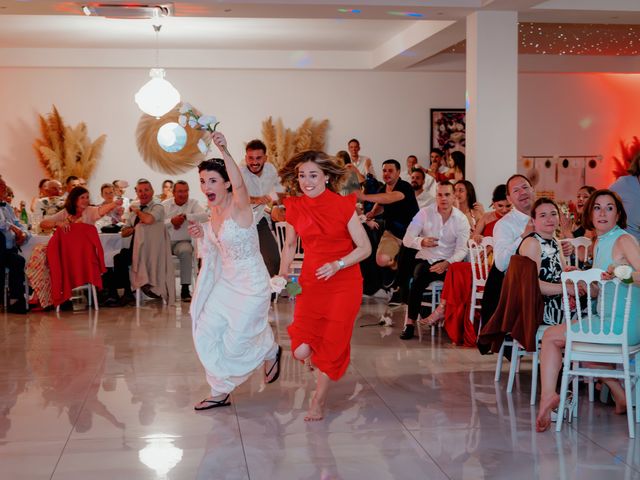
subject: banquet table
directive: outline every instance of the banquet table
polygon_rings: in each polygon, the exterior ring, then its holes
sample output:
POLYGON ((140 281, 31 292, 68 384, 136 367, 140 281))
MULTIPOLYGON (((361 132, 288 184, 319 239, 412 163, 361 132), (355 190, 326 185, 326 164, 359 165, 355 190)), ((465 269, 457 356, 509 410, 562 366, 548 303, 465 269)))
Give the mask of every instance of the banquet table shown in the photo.
MULTIPOLYGON (((105 265, 108 267, 113 267, 113 260, 115 255, 120 252, 121 249, 129 246, 131 237, 124 238, 118 233, 100 233, 99 236, 104 252, 105 265)), ((47 245, 52 235, 42 234, 38 234, 32 236, 26 244, 21 246, 21 254, 28 263, 34 249, 37 245, 47 245)))

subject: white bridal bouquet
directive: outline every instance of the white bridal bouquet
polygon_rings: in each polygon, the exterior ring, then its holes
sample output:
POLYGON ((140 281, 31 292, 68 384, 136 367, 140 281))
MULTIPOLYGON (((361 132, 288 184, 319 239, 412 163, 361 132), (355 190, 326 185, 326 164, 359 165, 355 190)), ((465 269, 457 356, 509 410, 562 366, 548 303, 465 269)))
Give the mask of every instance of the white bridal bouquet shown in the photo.
POLYGON ((619 265, 614 268, 614 276, 619 279, 623 283, 629 284, 633 283, 633 276, 632 278, 633 268, 629 265, 619 265))
MULTIPOLYGON (((220 123, 215 116, 209 115, 201 115, 197 113, 189 103, 183 103, 179 110, 180 115, 177 122, 183 127, 189 126, 191 128, 211 132, 215 132, 218 124, 220 123)), ((208 152, 209 146, 203 139, 199 139, 197 146, 204 156, 208 152)))
POLYGON ((289 281, 281 276, 275 276, 270 279, 270 283, 271 289, 273 293, 279 294, 285 289, 290 297, 293 298, 302 292, 302 288, 297 281, 289 281))

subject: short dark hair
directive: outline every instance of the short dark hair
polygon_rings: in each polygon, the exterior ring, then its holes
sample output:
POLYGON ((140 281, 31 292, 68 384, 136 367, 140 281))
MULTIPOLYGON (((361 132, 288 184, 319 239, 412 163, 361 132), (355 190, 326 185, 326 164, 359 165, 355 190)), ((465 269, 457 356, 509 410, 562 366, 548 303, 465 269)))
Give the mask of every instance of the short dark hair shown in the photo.
POLYGON ((66 178, 65 183, 67 185, 69 185, 69 183, 75 180, 76 180, 80 179, 78 177, 74 175, 71 175, 66 178))
MULTIPOLYGON (((198 165, 198 172, 207 171, 214 171, 221 175, 221 176, 225 182, 230 182, 230 181, 225 165, 224 160, 220 158, 213 158, 204 160, 198 165)), ((232 192, 232 186, 230 185, 227 189, 227 191, 232 192)))
POLYGON ((599 197, 607 195, 611 196, 614 200, 618 214, 618 218, 617 225, 624 230, 627 226, 627 215, 622 201, 618 194, 608 189, 599 189, 591 194, 584 207, 581 220, 582 227, 586 230, 591 230, 595 229, 592 218, 595 202, 599 197))
POLYGON ((353 142, 355 142, 359 147, 360 143, 356 138, 353 138, 348 141, 348 145, 353 142))
POLYGON ((554 200, 550 198, 546 197, 540 197, 533 203, 531 211, 531 216, 534 220, 536 217, 536 209, 540 206, 545 204, 549 204, 554 206, 558 214, 559 215, 560 215, 560 211, 558 206, 554 200))
POLYGON ((81 195, 89 193, 87 189, 80 186, 75 186, 69 193, 65 201, 64 205, 64 209, 71 215, 76 215, 77 211, 77 207, 76 203, 78 199, 81 195))
POLYGON ((172 179, 166 179, 162 182, 162 186, 163 188, 166 183, 170 183, 173 188, 174 182, 172 179))
POLYGON ((250 141, 249 141, 246 146, 245 151, 246 152, 250 150, 262 150, 265 154, 267 153, 267 149, 266 145, 260 140, 258 139, 254 139, 250 141))
POLYGON ((430 151, 430 153, 435 153, 440 156, 443 156, 443 151, 441 149, 437 148, 432 148, 430 151))
POLYGON ((454 185, 451 181, 447 180, 443 180, 437 183, 438 186, 449 186, 453 189, 452 190, 454 189, 454 185))
POLYGON ((114 186, 113 184, 105 183, 103 183, 100 188, 100 193, 102 194, 105 188, 113 188, 114 186))
POLYGON ((45 183, 51 179, 48 178, 44 178, 39 181, 38 186, 39 189, 42 189, 45 183))
POLYGON ((498 184, 494 189, 492 195, 492 203, 495 203, 499 201, 503 201, 507 200, 506 195, 507 195, 506 184, 498 184))
POLYGON ((186 185, 188 188, 189 184, 184 180, 178 180, 174 182, 172 190, 175 191, 175 188, 179 185, 186 185))
POLYGON ((416 159, 416 161, 418 160, 416 155, 411 154, 407 156, 407 159, 412 158, 416 159))
POLYGON ((401 166, 399 162, 397 160, 393 159, 387 159, 389 160, 385 160, 382 164, 383 166, 389 164, 393 164, 399 172, 401 170, 401 166))
POLYGON ((527 176, 520 174, 515 174, 511 176, 510 176, 506 182, 505 184, 506 186, 507 195, 510 194, 509 185, 511 181, 517 178, 521 178, 525 180, 529 185, 529 186, 533 187, 533 186, 530 180, 527 176))
POLYGON ((413 168, 410 173, 412 173, 411 174, 416 172, 421 174, 423 178, 423 179, 427 177, 426 176, 424 170, 421 168, 413 168))

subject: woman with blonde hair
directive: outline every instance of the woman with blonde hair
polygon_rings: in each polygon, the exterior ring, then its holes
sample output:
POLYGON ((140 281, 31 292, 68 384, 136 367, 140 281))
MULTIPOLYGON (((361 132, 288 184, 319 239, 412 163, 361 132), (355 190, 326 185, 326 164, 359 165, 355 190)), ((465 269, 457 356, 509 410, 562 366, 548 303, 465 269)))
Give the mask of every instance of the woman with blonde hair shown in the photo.
POLYGON ((294 195, 284 199, 287 225, 285 245, 282 252, 279 276, 286 277, 294 255, 298 234, 302 239, 305 255, 299 282, 303 292, 297 296, 293 322, 288 328, 294 358, 303 361, 309 357, 317 372, 317 387, 304 421, 317 421, 323 418, 326 399, 330 382, 339 380, 344 374, 350 362, 350 343, 354 322, 360 307, 362 292, 362 278, 358 263, 370 255, 371 245, 355 211, 356 195, 343 196, 337 194, 347 171, 337 159, 319 151, 305 151, 294 156, 279 171, 283 185, 294 195))

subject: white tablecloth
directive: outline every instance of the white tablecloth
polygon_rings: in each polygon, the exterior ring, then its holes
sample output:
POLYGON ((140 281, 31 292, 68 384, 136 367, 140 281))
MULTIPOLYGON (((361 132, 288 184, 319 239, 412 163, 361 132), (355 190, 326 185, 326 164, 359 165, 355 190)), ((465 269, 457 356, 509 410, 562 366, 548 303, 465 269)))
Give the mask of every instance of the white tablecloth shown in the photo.
MULTIPOLYGON (((99 236, 104 252, 105 265, 108 267, 113 267, 113 258, 121 249, 129 246, 131 237, 122 238, 119 233, 100 233, 99 236)), ((21 246, 21 255, 28 261, 36 245, 43 244, 47 244, 52 235, 47 235, 39 234, 37 235, 33 235, 25 245, 21 246)))

